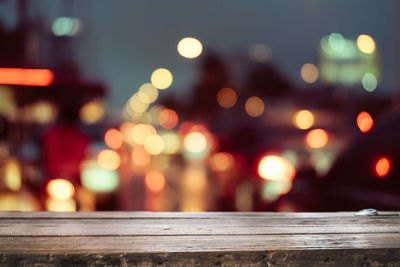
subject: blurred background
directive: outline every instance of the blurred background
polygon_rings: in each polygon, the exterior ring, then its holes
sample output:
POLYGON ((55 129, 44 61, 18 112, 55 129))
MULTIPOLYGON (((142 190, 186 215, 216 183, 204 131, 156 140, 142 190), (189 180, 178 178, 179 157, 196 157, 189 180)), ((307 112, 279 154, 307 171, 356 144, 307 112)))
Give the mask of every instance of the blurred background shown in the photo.
POLYGON ((254 1, 245 4, 241 1, 183 1, 27 0, 0 0, 0 210, 49 211, 141 210, 152 211, 328 211, 370 208, 391 210, 400 209, 400 2, 371 0, 335 1, 306 0, 290 1, 254 1))

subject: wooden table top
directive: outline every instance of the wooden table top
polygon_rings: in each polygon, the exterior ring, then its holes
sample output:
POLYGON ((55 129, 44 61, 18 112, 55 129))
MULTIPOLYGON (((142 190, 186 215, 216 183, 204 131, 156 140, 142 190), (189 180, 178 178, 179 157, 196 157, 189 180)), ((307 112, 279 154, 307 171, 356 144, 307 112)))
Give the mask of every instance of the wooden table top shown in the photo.
POLYGON ((314 263, 335 264, 375 263, 385 265, 389 262, 394 266, 400 266, 400 216, 355 216, 355 212, 319 213, 234 213, 230 212, 188 213, 116 212, 71 213, 31 212, 0 212, 0 264, 17 265, 22 262, 27 263, 39 262, 55 266, 64 265, 77 266, 95 262, 106 265, 112 262, 122 266, 159 266, 161 258, 161 266, 186 266, 191 265, 206 266, 238 264, 242 266, 260 266, 289 263, 294 266, 301 266, 308 259, 314 263))

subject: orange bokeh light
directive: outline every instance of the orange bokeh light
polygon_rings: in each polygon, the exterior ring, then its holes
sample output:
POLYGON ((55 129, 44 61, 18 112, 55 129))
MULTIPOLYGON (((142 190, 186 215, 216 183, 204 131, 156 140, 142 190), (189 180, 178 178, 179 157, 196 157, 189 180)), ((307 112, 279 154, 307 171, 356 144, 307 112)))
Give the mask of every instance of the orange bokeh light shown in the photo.
POLYGON ((261 160, 258 166, 258 172, 261 177, 266 180, 283 181, 290 181, 294 179, 296 171, 293 165, 289 161, 282 157, 274 155, 265 155, 261 160))
POLYGON ((53 179, 47 184, 46 189, 47 193, 53 198, 60 200, 66 200, 70 199, 74 196, 75 192, 75 188, 71 182, 65 179, 53 179))
POLYGON ((150 164, 151 160, 151 155, 147 152, 143 146, 134 146, 132 149, 131 158, 132 156, 132 161, 135 166, 139 166, 144 167, 150 164))
POLYGON ((378 159, 375 164, 375 171, 376 175, 380 178, 383 178, 388 175, 389 172, 391 168, 391 164, 390 160, 386 157, 382 157, 378 159))
POLYGON ((224 152, 220 152, 216 153, 211 156, 209 161, 211 169, 215 170, 213 171, 218 171, 220 172, 228 170, 232 167, 234 163, 234 159, 232 155, 230 153, 224 152))
POLYGON ((121 159, 118 153, 112 150, 106 150, 103 150, 98 154, 97 161, 100 167, 101 167, 107 170, 114 170, 118 169, 121 163, 121 159))
POLYGON ((155 193, 161 192, 164 188, 166 183, 163 173, 157 170, 153 170, 149 172, 148 172, 145 177, 145 184, 147 188, 151 191, 155 193))
POLYGON ((314 148, 321 148, 327 145, 329 138, 328 134, 325 130, 321 129, 314 129, 310 131, 309 131, 306 136, 306 142, 309 147, 314 148))
POLYGON ((146 138, 157 133, 156 132, 155 128, 151 125, 147 124, 138 124, 132 128, 131 133, 132 140, 137 144, 143 145, 145 142, 146 138))
POLYGON ((165 109, 161 111, 158 117, 159 123, 163 128, 167 129, 171 129, 175 127, 177 125, 178 121, 178 116, 176 112, 174 110, 170 109, 165 109))
POLYGON ((32 69, 10 68, 0 68, 0 84, 16 85, 31 86, 49 86, 54 80, 54 75, 52 71, 48 69, 32 69))
POLYGON ((237 100, 237 94, 233 89, 229 88, 223 88, 221 89, 220 89, 217 95, 217 101, 220 106, 226 108, 230 108, 234 106, 236 104, 237 100))
POLYGON ((363 111, 359 113, 357 117, 357 124, 359 128, 362 133, 365 133, 371 130, 374 124, 374 122, 371 116, 368 112, 363 111))
POLYGON ((108 129, 105 135, 105 142, 107 146, 113 149, 118 149, 122 146, 123 142, 123 137, 120 131, 114 128, 108 129))

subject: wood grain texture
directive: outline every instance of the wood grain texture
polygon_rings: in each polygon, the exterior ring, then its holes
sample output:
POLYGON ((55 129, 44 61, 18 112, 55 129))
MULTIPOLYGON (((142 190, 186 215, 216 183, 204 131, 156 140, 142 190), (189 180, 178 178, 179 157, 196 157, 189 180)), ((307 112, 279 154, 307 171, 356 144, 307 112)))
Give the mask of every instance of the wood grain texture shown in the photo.
POLYGON ((171 213, 125 212, 65 213, 37 212, 0 212, 0 266, 191 266, 380 266, 400 266, 400 216, 356 216, 350 212, 330 213, 171 213))

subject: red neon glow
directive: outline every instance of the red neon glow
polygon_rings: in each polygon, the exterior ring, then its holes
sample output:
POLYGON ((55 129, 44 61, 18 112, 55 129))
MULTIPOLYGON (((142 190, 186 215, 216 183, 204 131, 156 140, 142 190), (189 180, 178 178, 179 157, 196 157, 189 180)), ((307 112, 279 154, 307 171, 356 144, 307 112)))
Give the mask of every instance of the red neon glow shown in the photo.
POLYGON ((49 86, 54 80, 54 75, 52 71, 48 69, 32 69, 10 68, 0 68, 0 84, 14 85, 35 86, 49 86))

